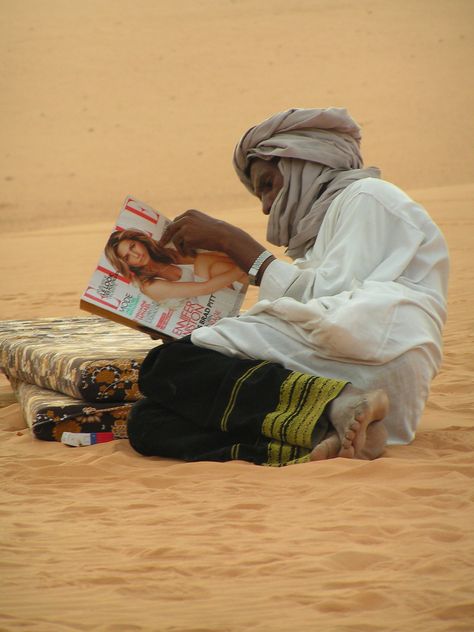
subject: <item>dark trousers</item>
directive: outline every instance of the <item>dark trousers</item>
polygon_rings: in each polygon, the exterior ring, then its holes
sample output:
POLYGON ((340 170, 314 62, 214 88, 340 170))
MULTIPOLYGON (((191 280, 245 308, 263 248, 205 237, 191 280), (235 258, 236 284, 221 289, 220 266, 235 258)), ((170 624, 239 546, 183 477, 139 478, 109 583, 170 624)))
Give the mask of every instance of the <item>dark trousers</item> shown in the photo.
POLYGON ((154 348, 144 360, 140 373, 139 386, 145 397, 133 406, 128 423, 128 435, 132 447, 142 454, 182 459, 187 461, 243 459, 258 464, 281 465, 309 460, 310 450, 327 434, 329 422, 324 410, 329 402, 338 395, 346 383, 287 370, 280 365, 272 362, 231 358, 211 350, 195 346, 187 338, 154 348))

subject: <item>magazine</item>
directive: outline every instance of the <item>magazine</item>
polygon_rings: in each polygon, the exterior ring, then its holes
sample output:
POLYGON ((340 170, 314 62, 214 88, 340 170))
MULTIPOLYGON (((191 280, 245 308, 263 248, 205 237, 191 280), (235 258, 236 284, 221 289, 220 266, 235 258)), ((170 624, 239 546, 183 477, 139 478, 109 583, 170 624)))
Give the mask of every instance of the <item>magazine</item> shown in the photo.
POLYGON ((148 333, 157 332, 176 339, 186 336, 198 327, 212 325, 225 316, 233 316, 239 313, 248 284, 248 276, 224 253, 199 250, 194 257, 185 257, 179 254, 172 244, 162 246, 158 243, 170 220, 147 205, 132 197, 127 197, 120 211, 115 228, 110 235, 86 289, 81 297, 80 305, 83 309, 148 333))

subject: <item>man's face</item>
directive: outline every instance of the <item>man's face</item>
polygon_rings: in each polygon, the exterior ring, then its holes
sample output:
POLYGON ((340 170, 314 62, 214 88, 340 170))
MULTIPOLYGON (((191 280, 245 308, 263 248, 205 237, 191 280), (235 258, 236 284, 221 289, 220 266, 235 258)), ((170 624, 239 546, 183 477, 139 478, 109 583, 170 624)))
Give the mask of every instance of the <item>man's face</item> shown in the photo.
POLYGON ((262 210, 265 215, 269 214, 272 205, 283 185, 283 176, 280 171, 277 164, 273 162, 260 159, 256 159, 251 163, 250 176, 252 187, 256 196, 262 201, 262 210))

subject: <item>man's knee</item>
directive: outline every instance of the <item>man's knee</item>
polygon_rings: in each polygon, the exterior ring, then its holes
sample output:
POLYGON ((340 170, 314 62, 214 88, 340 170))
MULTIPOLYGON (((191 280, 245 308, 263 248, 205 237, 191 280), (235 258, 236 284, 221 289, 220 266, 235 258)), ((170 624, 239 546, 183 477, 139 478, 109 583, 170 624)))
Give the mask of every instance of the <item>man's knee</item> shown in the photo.
POLYGON ((186 442, 195 431, 190 423, 181 418, 177 414, 158 403, 145 397, 134 404, 130 413, 128 421, 128 435, 131 446, 139 453, 146 456, 159 456, 169 458, 185 458, 186 442))
POLYGON ((127 424, 129 441, 131 446, 142 455, 149 456, 157 455, 156 449, 159 449, 160 437, 160 418, 153 403, 144 398, 134 404, 129 414, 127 424))

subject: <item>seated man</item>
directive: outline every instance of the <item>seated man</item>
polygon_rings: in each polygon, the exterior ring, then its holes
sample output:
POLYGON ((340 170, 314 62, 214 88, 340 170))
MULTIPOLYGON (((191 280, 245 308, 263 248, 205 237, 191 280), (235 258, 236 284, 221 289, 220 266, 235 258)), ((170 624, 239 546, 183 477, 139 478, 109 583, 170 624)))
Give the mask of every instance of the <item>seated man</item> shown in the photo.
POLYGON ((129 419, 129 441, 140 453, 193 460, 244 459, 255 463, 279 465, 335 457, 375 458, 383 452, 385 442, 403 444, 412 441, 429 393, 430 384, 441 363, 441 335, 446 316, 446 299, 449 262, 444 238, 425 210, 392 184, 380 180, 378 168, 364 168, 359 150, 360 129, 343 108, 301 110, 293 109, 275 115, 246 132, 235 149, 234 166, 243 184, 260 199, 268 221, 267 239, 273 244, 286 246, 293 265, 276 259, 248 234, 238 228, 194 210, 185 212, 168 227, 161 244, 172 241, 183 256, 190 256, 199 248, 224 252, 260 286, 259 301, 241 317, 221 319, 216 325, 195 330, 190 338, 154 348, 143 364, 139 385, 146 398, 136 404, 129 419))

